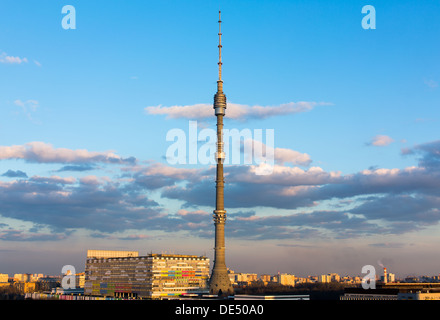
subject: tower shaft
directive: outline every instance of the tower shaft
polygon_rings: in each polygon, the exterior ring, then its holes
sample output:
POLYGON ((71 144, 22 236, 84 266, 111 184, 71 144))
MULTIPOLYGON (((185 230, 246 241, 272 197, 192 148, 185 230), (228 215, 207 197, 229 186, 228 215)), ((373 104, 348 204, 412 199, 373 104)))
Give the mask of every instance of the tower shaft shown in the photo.
POLYGON ((233 289, 228 276, 225 259, 225 233, 226 211, 224 207, 224 177, 223 164, 225 158, 223 136, 223 117, 225 116, 226 102, 226 97, 223 91, 223 82, 221 76, 222 69, 221 52, 222 47, 221 42, 221 13, 219 10, 219 63, 219 79, 217 82, 217 91, 214 97, 214 104, 215 114, 217 118, 217 151, 215 156, 217 164, 216 177, 216 207, 213 214, 215 229, 215 251, 214 264, 209 285, 211 294, 218 294, 219 296, 233 294, 233 289))

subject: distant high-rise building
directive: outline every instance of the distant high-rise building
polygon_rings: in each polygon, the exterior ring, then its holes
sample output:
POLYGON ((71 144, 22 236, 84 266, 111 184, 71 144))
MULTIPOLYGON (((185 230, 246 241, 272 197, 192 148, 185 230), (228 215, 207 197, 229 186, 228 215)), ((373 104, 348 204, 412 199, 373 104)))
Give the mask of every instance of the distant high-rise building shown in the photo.
POLYGON ((0 274, 0 283, 8 283, 9 276, 7 275, 9 274, 0 274))
POLYGON ((236 283, 240 284, 245 283, 250 284, 250 283, 258 280, 258 275, 255 273, 235 273, 234 276, 234 283, 236 283))
POLYGON ((295 286, 295 279, 296 279, 295 275, 283 273, 282 274, 278 274, 278 280, 277 282, 282 285, 291 286, 295 286))
POLYGON ((30 276, 30 280, 28 281, 35 282, 44 277, 44 274, 40 273, 38 274, 31 274, 30 276))
POLYGON ((388 273, 388 277, 387 281, 391 283, 396 281, 395 274, 391 273, 388 273))
POLYGON ((330 278, 330 282, 339 282, 341 278, 339 274, 335 273, 329 273, 328 275, 330 278))
POLYGON ((325 283, 327 283, 331 282, 331 278, 330 275, 326 274, 328 275, 319 275, 318 278, 318 282, 325 283))
POLYGON ((271 280, 271 276, 267 274, 262 274, 260 277, 264 284, 266 284, 270 282, 271 280))
POLYGON ((14 274, 13 278, 15 281, 26 282, 30 282, 31 280, 31 274, 14 274))
POLYGON ((383 276, 380 277, 380 280, 384 283, 394 282, 396 281, 395 276, 395 274, 391 273, 390 273, 386 270, 388 269, 384 267, 383 270, 383 276))
POLYGON ((223 92, 222 69, 221 51, 222 47, 221 42, 221 13, 219 10, 219 46, 219 60, 218 64, 219 68, 219 78, 217 82, 217 91, 214 97, 214 108, 217 119, 217 145, 216 160, 217 164, 216 177, 216 207, 214 211, 215 239, 215 253, 214 264, 209 283, 209 289, 211 294, 216 294, 220 296, 233 294, 233 290, 227 270, 225 259, 225 233, 226 211, 224 205, 224 182, 223 163, 225 159, 223 136, 223 117, 225 116, 226 102, 226 97, 223 92))

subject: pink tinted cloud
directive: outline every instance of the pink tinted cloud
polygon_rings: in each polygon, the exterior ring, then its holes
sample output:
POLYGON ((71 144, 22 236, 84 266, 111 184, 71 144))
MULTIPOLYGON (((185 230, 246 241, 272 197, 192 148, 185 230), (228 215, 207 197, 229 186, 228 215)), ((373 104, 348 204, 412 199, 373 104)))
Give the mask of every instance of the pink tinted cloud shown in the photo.
MULTIPOLYGON (((300 113, 312 110, 314 107, 322 105, 331 105, 330 103, 322 102, 313 102, 302 101, 298 102, 291 102, 273 106, 261 106, 257 105, 251 106, 242 104, 228 103, 227 108, 227 114, 228 118, 239 120, 245 120, 251 118, 263 119, 275 116, 300 113)), ((213 116, 213 109, 212 104, 205 104, 186 105, 182 106, 178 105, 168 107, 160 105, 156 106, 149 106, 144 109, 148 114, 157 115, 165 115, 170 119, 182 118, 191 119, 205 119, 213 116)))
POLYGON ((128 159, 124 159, 118 155, 110 151, 102 152, 95 152, 84 149, 79 149, 75 150, 64 148, 55 148, 49 143, 35 141, 37 142, 30 142, 23 145, 4 146, 0 146, 0 160, 11 159, 22 159, 29 162, 46 163, 77 163, 94 162, 117 163, 121 163, 129 161, 131 162, 135 159, 130 158, 128 159))
POLYGON ((377 146, 387 146, 393 142, 395 141, 390 137, 386 135, 378 135, 374 137, 373 137, 372 141, 368 144, 370 145, 377 146))

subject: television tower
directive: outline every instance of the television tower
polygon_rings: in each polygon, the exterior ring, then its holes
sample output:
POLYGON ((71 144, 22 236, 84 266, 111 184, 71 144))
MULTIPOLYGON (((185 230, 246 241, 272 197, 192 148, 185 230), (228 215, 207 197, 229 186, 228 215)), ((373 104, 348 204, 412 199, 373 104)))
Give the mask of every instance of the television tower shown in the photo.
POLYGON ((226 211, 224 207, 224 182, 223 165, 225 158, 223 136, 223 117, 225 116, 226 102, 226 97, 223 91, 223 82, 221 76, 222 69, 221 52, 222 47, 221 42, 221 11, 219 11, 219 46, 219 60, 218 64, 219 68, 219 78, 217 82, 217 91, 214 97, 214 108, 217 119, 217 151, 215 155, 217 164, 216 177, 216 208, 213 215, 215 228, 215 251, 214 264, 209 283, 209 290, 211 294, 216 294, 222 296, 233 294, 233 289, 228 274, 225 261, 225 233, 226 211))

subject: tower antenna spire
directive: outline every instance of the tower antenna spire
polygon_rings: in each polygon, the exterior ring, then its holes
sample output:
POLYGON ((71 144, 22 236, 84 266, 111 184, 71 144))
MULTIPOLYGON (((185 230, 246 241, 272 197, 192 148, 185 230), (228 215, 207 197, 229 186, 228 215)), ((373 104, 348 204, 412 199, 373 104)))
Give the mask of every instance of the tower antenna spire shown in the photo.
POLYGON ((219 46, 218 44, 219 52, 219 63, 218 61, 219 69, 219 79, 218 81, 222 82, 222 60, 221 51, 222 47, 221 40, 222 33, 221 32, 221 12, 219 9, 219 22, 218 20, 219 26, 219 34, 218 32, 219 40, 219 46))

